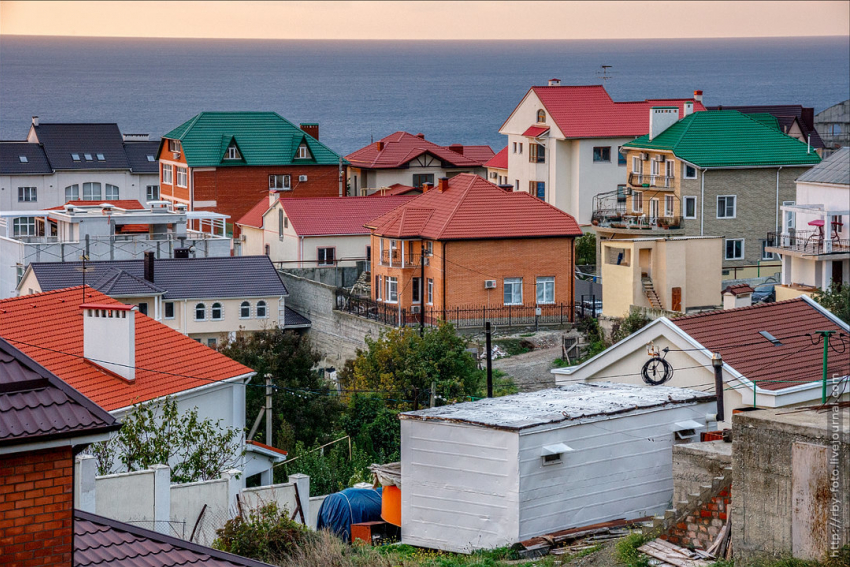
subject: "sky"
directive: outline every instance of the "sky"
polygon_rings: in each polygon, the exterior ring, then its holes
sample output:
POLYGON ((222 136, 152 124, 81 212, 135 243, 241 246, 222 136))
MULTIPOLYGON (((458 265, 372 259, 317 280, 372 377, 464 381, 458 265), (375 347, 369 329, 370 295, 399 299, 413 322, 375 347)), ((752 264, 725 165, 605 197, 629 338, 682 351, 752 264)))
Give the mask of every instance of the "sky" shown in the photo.
POLYGON ((850 1, 819 1, 597 2, 482 2, 349 1, 345 2, 88 2, 40 2, 0 1, 0 35, 49 35, 78 36, 287 39, 371 39, 466 40, 689 38, 816 36, 850 36, 850 1))

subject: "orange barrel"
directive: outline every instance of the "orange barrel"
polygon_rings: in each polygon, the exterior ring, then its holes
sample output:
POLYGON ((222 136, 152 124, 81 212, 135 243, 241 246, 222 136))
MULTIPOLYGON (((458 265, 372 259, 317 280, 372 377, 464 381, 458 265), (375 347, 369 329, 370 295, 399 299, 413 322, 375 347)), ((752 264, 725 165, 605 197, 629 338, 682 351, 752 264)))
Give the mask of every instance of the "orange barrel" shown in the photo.
POLYGON ((401 526, 401 492, 398 486, 391 485, 389 486, 384 486, 382 490, 382 503, 381 516, 384 521, 399 527, 401 526))

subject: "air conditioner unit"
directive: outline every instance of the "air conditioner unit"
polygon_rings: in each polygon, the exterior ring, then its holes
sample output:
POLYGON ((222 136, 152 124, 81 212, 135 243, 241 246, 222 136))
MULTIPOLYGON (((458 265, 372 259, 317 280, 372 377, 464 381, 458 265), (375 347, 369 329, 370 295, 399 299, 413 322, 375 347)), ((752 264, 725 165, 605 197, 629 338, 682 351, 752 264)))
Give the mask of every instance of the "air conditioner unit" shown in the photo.
POLYGON ((181 153, 179 152, 173 152, 173 159, 179 159, 181 155, 181 153))
POLYGON ((309 178, 305 175, 299 175, 299 182, 306 182, 308 179, 309 178))
POLYGON ((240 241, 242 242, 246 242, 246 236, 245 234, 241 234, 239 238, 240 241))
POLYGON ((641 161, 645 161, 649 160, 649 154, 644 152, 641 152, 639 155, 641 161))
POLYGON ((485 289, 495 289, 496 287, 496 280, 485 280, 484 285, 485 285, 485 289))
POLYGON ((425 266, 429 266, 430 264, 430 258, 426 257, 423 258, 423 263, 425 266))
POLYGON ((411 313, 415 314, 421 312, 421 306, 417 305, 413 305, 415 306, 411 306, 411 313))

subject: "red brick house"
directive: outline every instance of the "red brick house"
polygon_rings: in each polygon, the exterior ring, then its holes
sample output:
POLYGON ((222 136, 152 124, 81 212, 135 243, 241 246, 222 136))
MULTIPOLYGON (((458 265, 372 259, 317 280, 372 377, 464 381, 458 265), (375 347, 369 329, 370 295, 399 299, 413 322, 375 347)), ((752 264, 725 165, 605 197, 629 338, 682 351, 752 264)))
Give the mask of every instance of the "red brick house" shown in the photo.
MULTIPOLYGON (((437 187, 426 186, 423 194, 365 224, 371 231, 372 299, 410 313, 422 310, 436 312, 463 307, 524 307, 572 305, 574 294, 574 240, 583 234, 573 217, 526 193, 508 192, 474 174, 461 174, 449 179, 441 178, 437 187)), ((572 320, 572 308, 564 313, 565 320, 572 320)))
POLYGON ((161 199, 188 205, 190 210, 209 210, 229 215, 231 224, 242 217, 262 198, 267 196, 270 189, 285 192, 287 196, 329 197, 342 195, 344 159, 318 141, 319 129, 318 124, 301 124, 300 128, 274 112, 202 112, 163 136, 159 149, 161 199))

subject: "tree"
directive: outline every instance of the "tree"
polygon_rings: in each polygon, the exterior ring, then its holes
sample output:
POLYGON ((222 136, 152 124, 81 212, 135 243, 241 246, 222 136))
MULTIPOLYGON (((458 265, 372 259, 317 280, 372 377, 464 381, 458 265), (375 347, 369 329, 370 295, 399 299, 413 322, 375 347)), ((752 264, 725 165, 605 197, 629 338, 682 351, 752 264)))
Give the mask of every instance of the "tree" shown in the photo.
POLYGON ((432 382, 436 382, 438 394, 445 399, 459 399, 476 392, 483 377, 475 361, 466 350, 465 341, 456 335, 452 324, 444 323, 436 327, 429 328, 421 338, 418 331, 408 327, 393 329, 384 333, 377 339, 366 338, 367 350, 359 350, 354 365, 350 389, 376 392, 384 396, 388 406, 397 409, 409 409, 421 406, 428 398, 432 382))
POLYGON ((642 312, 636 310, 630 312, 627 316, 620 321, 618 326, 612 334, 612 343, 616 343, 626 338, 650 323, 650 319, 642 312))
POLYGON ((827 291, 818 290, 813 293, 812 298, 844 322, 850 324, 850 284, 842 284, 833 280, 827 291))
POLYGON ((180 414, 175 400, 167 397, 161 401, 138 405, 124 418, 121 429, 107 441, 96 443, 89 448, 91 453, 97 460, 99 475, 121 472, 131 472, 145 469, 156 464, 168 464, 172 467, 171 477, 173 482, 184 483, 219 478, 223 472, 235 466, 244 452, 240 427, 221 427, 221 420, 215 422, 208 418, 200 419, 197 407, 180 414))
POLYGON ((290 449, 292 440, 304 442, 306 446, 329 441, 343 407, 324 379, 314 368, 320 358, 307 337, 291 331, 275 328, 249 333, 238 332, 235 339, 222 347, 220 352, 256 371, 257 375, 252 380, 246 390, 246 427, 250 428, 265 401, 265 376, 270 374, 274 388, 272 407, 276 430, 276 439, 266 441, 264 428, 259 428, 255 439, 285 449, 290 449))
POLYGON ((596 265, 596 238, 594 233, 589 232, 575 240, 576 260, 576 265, 596 265))

